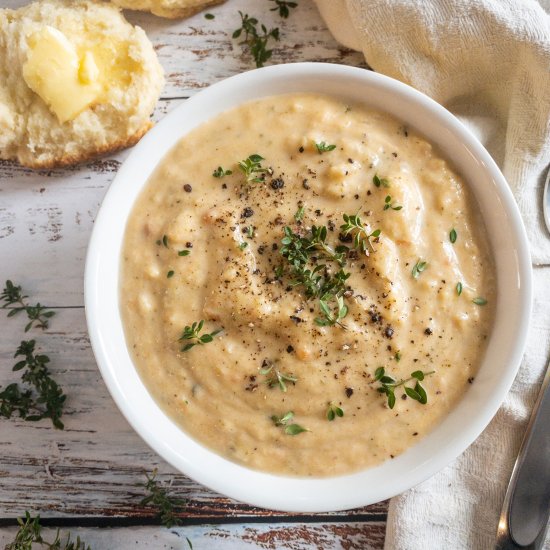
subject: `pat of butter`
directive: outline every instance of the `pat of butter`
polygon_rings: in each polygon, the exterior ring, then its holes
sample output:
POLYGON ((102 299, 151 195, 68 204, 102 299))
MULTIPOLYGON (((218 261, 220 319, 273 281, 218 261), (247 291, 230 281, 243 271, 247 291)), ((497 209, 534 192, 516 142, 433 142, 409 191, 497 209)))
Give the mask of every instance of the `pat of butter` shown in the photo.
POLYGON ((29 50, 26 62, 23 66, 23 76, 28 86, 42 98, 61 123, 71 120, 96 101, 102 92, 103 88, 99 79, 100 73, 92 53, 88 51, 80 58, 74 46, 62 32, 50 26, 46 26, 40 30, 32 34, 28 39, 29 50))

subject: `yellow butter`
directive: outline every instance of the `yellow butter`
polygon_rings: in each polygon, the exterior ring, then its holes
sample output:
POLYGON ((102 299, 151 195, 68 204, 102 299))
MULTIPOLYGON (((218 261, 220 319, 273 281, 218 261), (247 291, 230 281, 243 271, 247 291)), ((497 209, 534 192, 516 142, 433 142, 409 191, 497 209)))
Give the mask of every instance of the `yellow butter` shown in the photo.
POLYGON ((88 51, 80 58, 75 47, 62 32, 50 26, 46 26, 33 34, 28 38, 29 53, 23 67, 23 76, 28 86, 42 98, 61 123, 71 120, 96 101, 101 94, 103 89, 100 79, 100 72, 92 53, 88 51))

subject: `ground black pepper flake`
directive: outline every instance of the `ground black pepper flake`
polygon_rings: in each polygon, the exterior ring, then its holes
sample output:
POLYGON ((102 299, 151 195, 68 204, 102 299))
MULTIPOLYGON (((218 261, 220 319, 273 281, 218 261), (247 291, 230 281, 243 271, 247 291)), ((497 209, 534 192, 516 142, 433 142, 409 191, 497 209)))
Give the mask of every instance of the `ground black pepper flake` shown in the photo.
POLYGON ((189 248, 193 248, 193 243, 191 242, 186 242, 185 246, 187 247, 185 248, 191 249, 189 248))
POLYGON ((384 332, 384 336, 390 339, 392 338, 394 333, 394 329, 390 326, 387 326, 384 332))
POLYGON ((290 319, 297 324, 303 322, 303 319, 294 315, 292 315, 291 314, 290 319))
POLYGON ((225 183, 222 184, 222 189, 227 189, 227 184, 225 183))
POLYGON ((304 151, 304 147, 302 146, 300 146, 298 150, 299 150, 300 153, 303 153, 304 151))
POLYGON ((468 379, 468 383, 471 384, 473 383, 474 379, 474 377, 469 377, 468 379))
POLYGON ((348 398, 349 398, 353 395, 354 391, 351 387, 346 387, 345 389, 345 393, 348 398))
POLYGON ((254 212, 252 208, 248 207, 246 207, 243 211, 241 215, 242 218, 248 218, 254 215, 254 212))
POLYGON ((285 184, 283 179, 281 178, 274 178, 270 183, 270 185, 272 189, 277 190, 283 188, 285 184))
POLYGON ((428 336, 433 334, 433 330, 429 327, 425 329, 424 332, 428 336))
POLYGON ((352 234, 350 233, 347 234, 339 233, 338 238, 339 241, 343 243, 347 243, 352 242, 353 238, 352 234))
POLYGON ((292 353, 294 351, 294 347, 292 345, 288 345, 286 349, 287 353, 292 353))
POLYGON ((188 193, 192 192, 192 186, 189 184, 185 184, 183 187, 184 191, 188 193))
POLYGON ((309 183, 308 185, 308 181, 307 179, 303 179, 302 185, 304 189, 309 190, 310 188, 309 183))

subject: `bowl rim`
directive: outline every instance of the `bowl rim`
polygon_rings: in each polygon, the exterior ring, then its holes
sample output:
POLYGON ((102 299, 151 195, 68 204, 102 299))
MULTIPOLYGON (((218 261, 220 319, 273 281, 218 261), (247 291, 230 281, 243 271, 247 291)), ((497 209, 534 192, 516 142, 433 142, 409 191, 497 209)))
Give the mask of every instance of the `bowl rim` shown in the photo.
MULTIPOLYGON (((457 118, 429 97, 401 82, 380 74, 354 67, 324 63, 292 63, 256 69, 225 79, 202 90, 166 115, 134 148, 119 170, 101 204, 89 242, 84 277, 85 309, 91 345, 102 376, 117 406, 132 427, 152 449, 178 470, 211 489, 252 505, 290 512, 325 512, 349 509, 374 503, 401 493, 435 474, 459 455, 482 433, 504 400, 518 371, 525 346, 532 303, 532 276, 528 242, 520 214, 506 180, 485 148, 457 118), (468 391, 479 408, 467 427, 460 428, 460 423, 443 421, 447 430, 459 429, 458 435, 446 436, 442 446, 433 436, 436 431, 440 440, 444 431, 438 426, 405 453, 376 467, 342 476, 326 478, 301 478, 281 476, 253 470, 230 461, 205 448, 177 427, 160 409, 146 391, 133 365, 133 375, 126 362, 127 350, 125 341, 118 337, 120 320, 113 307, 113 269, 116 273, 115 292, 118 298, 118 260, 113 255, 124 232, 120 233, 120 220, 114 221, 122 206, 129 211, 157 163, 170 149, 162 147, 168 133, 174 134, 176 122, 183 123, 194 116, 203 118, 182 131, 180 138, 199 123, 215 116, 226 108, 204 114, 206 104, 217 105, 223 97, 245 91, 249 94, 260 88, 277 83, 290 89, 306 81, 325 85, 329 80, 363 87, 365 91, 380 90, 438 121, 445 139, 459 141, 466 151, 457 154, 470 155, 496 193, 499 223, 505 222, 503 238, 499 240, 497 253, 509 256, 515 267, 507 281, 513 296, 505 298, 506 306, 515 309, 513 325, 506 334, 514 334, 515 341, 507 343, 507 360, 489 395, 482 401, 474 383, 468 391), (129 185, 135 199, 124 203, 129 185), (375 481, 389 476, 381 485, 375 481), (157 426, 143 412, 153 416, 157 426), (179 434, 178 442, 168 440, 179 434), (510 248, 500 253, 500 246, 510 248)), ((502 316, 501 275, 498 271, 499 296, 495 320, 502 316)), ((477 184, 467 183, 478 200, 477 184)), ((495 236, 488 231, 493 249, 495 236)), ((485 358, 479 371, 490 361, 485 358)), ((316 93, 328 93, 322 88, 316 93)), ((372 105, 370 97, 364 103, 372 105)), ((235 105, 246 102, 235 100, 235 105)), ((426 135, 421 126, 419 132, 426 135)))

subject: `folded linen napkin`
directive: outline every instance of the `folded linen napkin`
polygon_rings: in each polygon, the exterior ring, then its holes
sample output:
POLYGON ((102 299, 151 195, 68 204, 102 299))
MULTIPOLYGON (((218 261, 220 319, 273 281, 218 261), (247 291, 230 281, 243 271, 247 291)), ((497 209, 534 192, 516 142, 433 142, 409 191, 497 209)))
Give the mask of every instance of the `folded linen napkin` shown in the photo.
MULTIPOLYGON (((518 376, 503 406, 479 439, 452 464, 434 477, 391 501, 386 536, 386 550, 444 549, 488 549, 493 547, 501 504, 526 421, 540 385, 550 350, 550 266, 550 245, 550 237, 545 227, 542 212, 543 184, 550 158, 550 0, 381 0, 315 0, 332 33, 344 45, 363 52, 367 62, 374 70, 405 82, 430 96, 458 116, 484 144, 502 170, 514 193, 525 223, 535 268, 535 303, 526 355, 518 376)), ((544 548, 550 548, 550 535, 544 548)))

